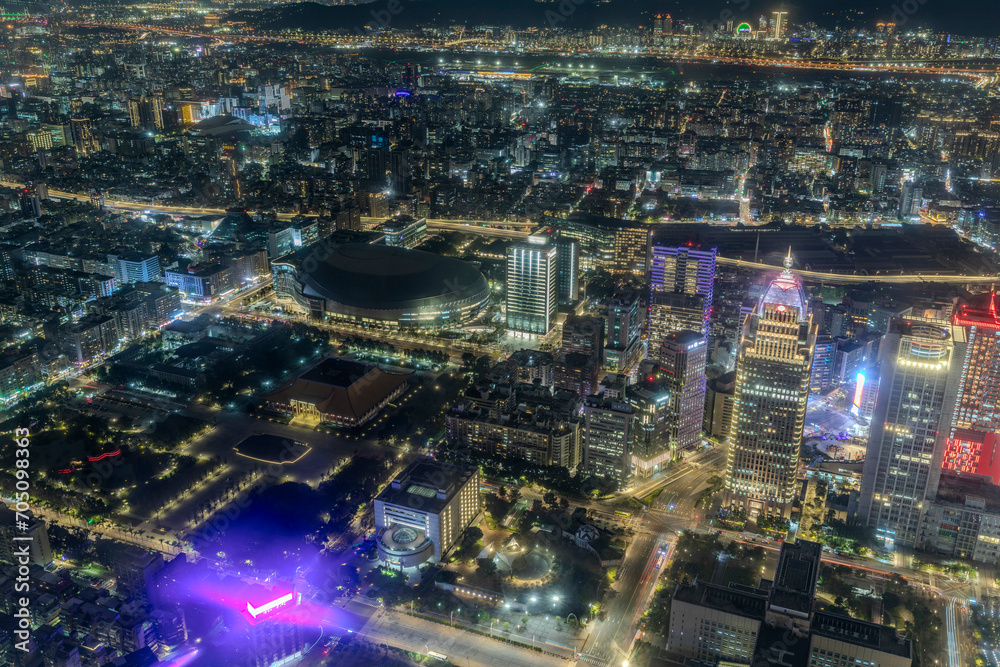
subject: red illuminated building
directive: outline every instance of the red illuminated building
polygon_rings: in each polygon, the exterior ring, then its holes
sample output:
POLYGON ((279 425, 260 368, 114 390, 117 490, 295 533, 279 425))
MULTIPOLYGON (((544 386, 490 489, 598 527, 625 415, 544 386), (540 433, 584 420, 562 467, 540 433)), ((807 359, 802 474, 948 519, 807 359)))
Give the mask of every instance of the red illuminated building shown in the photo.
POLYGON ((997 450, 997 426, 1000 422, 1000 330, 995 291, 961 307, 954 316, 954 323, 965 328, 967 335, 967 344, 951 433, 943 459, 943 468, 956 472, 989 477, 993 484, 1000 484, 1000 454, 997 450))

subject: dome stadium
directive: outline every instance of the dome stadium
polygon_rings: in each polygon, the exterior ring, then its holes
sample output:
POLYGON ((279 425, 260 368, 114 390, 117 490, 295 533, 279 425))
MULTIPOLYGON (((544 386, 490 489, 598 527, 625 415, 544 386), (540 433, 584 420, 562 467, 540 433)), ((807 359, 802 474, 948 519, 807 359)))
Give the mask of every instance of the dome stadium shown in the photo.
POLYGON ((434 329, 460 326, 475 319, 487 305, 490 289, 485 277, 472 265, 459 260, 423 251, 390 246, 366 244, 346 244, 334 246, 324 261, 306 260, 299 271, 295 297, 315 317, 379 326, 434 329))

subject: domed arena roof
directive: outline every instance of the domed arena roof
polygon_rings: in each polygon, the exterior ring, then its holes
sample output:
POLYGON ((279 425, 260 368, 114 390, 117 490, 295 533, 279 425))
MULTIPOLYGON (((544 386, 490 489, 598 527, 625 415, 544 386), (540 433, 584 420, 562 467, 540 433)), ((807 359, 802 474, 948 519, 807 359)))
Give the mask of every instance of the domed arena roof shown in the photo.
POLYGON ((333 247, 328 257, 314 266, 306 266, 301 278, 304 294, 323 298, 344 306, 374 310, 410 309, 486 297, 489 287, 485 277, 472 265, 460 260, 423 251, 390 246, 366 244, 346 244, 333 247))

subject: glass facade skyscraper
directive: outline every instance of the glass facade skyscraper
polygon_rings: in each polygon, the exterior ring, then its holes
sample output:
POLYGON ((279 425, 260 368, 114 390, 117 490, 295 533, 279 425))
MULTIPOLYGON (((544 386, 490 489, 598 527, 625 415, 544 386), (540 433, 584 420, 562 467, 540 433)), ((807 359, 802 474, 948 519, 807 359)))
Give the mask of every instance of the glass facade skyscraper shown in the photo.
POLYGON ((528 242, 512 244, 507 253, 506 284, 507 288, 506 309, 506 322, 508 329, 519 333, 545 336, 554 326, 558 302, 557 247, 548 244, 544 238, 531 237, 528 242))
POLYGON ((649 356, 656 355, 667 334, 678 331, 692 329, 700 331, 707 338, 709 330, 709 321, 713 298, 717 249, 682 245, 678 246, 657 245, 652 248, 649 341, 649 356))
POLYGON ((922 521, 937 493, 945 448, 962 373, 962 360, 965 355, 965 330, 944 319, 902 318, 893 321, 880 347, 881 373, 862 480, 859 514, 888 546, 918 547, 922 521))

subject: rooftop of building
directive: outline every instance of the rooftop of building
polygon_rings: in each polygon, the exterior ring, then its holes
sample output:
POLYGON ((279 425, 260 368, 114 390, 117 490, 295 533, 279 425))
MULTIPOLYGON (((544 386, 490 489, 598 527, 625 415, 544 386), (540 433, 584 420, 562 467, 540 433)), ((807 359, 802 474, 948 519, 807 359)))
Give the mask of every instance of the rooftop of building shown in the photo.
POLYGON ((681 584, 675 589, 673 600, 710 608, 719 611, 733 614, 756 620, 764 620, 766 613, 768 597, 766 591, 744 587, 725 587, 700 581, 689 585, 681 584))
POLYGON ((365 415, 408 380, 413 373, 388 373, 377 367, 364 365, 357 362, 331 357, 264 397, 265 402, 289 405, 293 401, 312 404, 322 414, 358 419, 365 415))
POLYGON ((821 636, 908 659, 912 658, 912 645, 909 640, 901 638, 894 628, 826 612, 818 611, 813 616, 811 630, 814 636, 821 636))
POLYGON ((771 594, 771 606, 807 615, 812 611, 822 552, 822 546, 817 543, 804 540, 799 540, 793 543, 785 541, 782 545, 771 594))
POLYGON ((553 364, 554 358, 551 353, 537 350, 527 349, 522 349, 511 354, 507 361, 508 364, 520 367, 531 368, 544 366, 553 364))
POLYGON ((440 512, 477 471, 477 468, 442 462, 426 457, 421 457, 412 463, 402 472, 376 497, 376 501, 413 508, 432 513, 440 512))
POLYGON ((983 509, 990 512, 1000 513, 1000 486, 994 485, 990 478, 965 474, 960 474, 946 470, 942 472, 936 502, 963 507, 967 505, 983 509))

